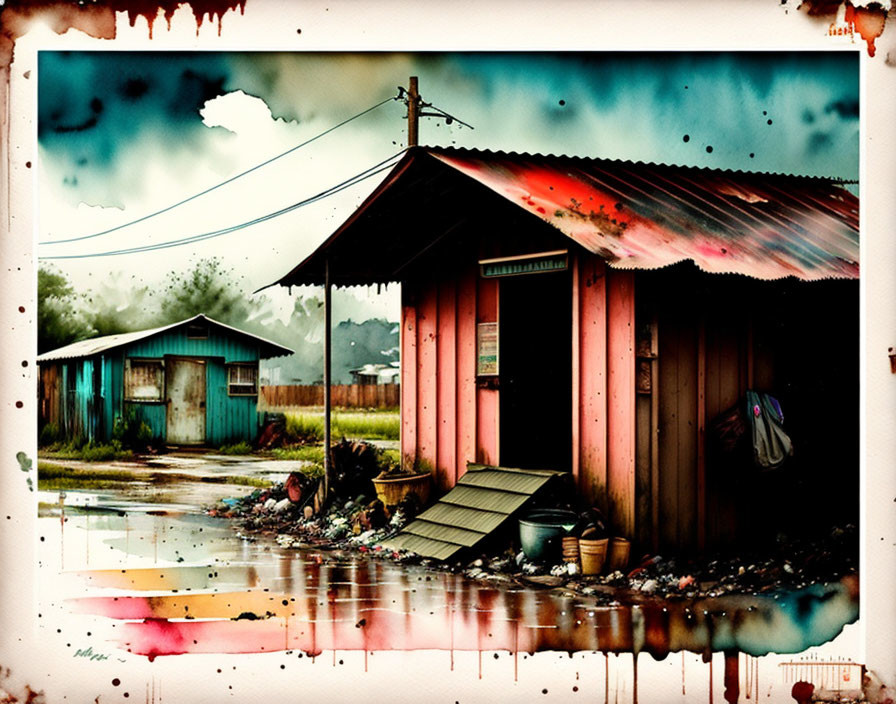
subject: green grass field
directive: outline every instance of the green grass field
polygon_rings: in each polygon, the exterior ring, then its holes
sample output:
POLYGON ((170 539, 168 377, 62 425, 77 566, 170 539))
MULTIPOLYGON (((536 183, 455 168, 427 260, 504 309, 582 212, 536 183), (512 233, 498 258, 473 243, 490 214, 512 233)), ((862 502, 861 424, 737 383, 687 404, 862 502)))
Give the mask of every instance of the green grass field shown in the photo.
MULTIPOLYGON (((400 417, 398 411, 334 411, 331 416, 331 434, 333 438, 345 437, 351 439, 399 440, 400 431, 400 417)), ((319 442, 323 439, 324 431, 323 411, 311 410, 302 411, 286 413, 286 431, 291 441, 308 443, 319 442)))

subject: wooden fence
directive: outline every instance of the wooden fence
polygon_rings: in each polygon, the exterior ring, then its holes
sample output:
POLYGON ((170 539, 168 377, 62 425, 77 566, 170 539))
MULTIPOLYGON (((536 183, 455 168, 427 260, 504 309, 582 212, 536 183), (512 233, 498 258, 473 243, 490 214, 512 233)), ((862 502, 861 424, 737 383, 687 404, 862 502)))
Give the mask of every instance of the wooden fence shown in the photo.
MULTIPOLYGON (((400 399, 400 384, 331 385, 331 405, 335 407, 362 408, 398 408, 400 399)), ((280 385, 278 386, 261 386, 261 396, 266 407, 320 406, 324 404, 324 385, 280 385)))

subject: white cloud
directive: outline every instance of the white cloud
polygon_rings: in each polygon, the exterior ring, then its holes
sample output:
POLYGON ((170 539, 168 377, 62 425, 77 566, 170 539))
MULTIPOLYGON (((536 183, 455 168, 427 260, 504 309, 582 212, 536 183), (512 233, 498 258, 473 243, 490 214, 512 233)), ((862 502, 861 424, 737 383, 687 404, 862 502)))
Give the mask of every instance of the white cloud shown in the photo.
POLYGON ((250 96, 240 90, 219 96, 207 101, 199 112, 202 117, 202 122, 209 127, 221 127, 236 134, 251 134, 259 129, 270 131, 273 127, 272 114, 266 103, 258 97, 250 96))

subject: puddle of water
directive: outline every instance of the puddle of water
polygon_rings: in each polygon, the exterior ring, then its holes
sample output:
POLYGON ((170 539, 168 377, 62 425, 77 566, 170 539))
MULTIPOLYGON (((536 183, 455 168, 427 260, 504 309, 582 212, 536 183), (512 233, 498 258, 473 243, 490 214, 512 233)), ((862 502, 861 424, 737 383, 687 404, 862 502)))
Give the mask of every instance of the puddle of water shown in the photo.
MULTIPOLYGON (((408 663, 454 672, 461 662, 477 680, 498 669, 515 686, 539 675, 546 684, 556 675, 558 651, 567 677, 574 666, 576 684, 562 687, 568 697, 588 690, 597 701, 636 701, 639 693, 662 690, 664 697, 645 701, 708 701, 737 701, 763 694, 763 700, 792 702, 789 689, 802 676, 848 688, 834 662, 846 661, 845 652, 856 653, 854 626, 838 637, 844 625, 857 619, 857 585, 853 580, 774 596, 752 597, 729 596, 686 603, 657 601, 635 606, 598 607, 588 598, 541 590, 484 586, 455 575, 351 555, 313 550, 282 550, 270 538, 242 541, 228 522, 195 513, 188 504, 134 503, 129 497, 94 492, 81 498, 90 510, 39 518, 41 573, 41 608, 52 614, 62 639, 68 627, 87 632, 107 651, 153 663, 236 656, 242 667, 260 657, 325 659, 353 658, 352 677, 367 672, 370 657, 400 656, 402 680, 408 663), (831 664, 814 671, 807 656, 831 664), (545 663, 550 661, 551 677, 545 677, 545 663), (799 655, 766 655, 771 651, 799 655)), ((199 486, 201 493, 221 488, 199 486)))

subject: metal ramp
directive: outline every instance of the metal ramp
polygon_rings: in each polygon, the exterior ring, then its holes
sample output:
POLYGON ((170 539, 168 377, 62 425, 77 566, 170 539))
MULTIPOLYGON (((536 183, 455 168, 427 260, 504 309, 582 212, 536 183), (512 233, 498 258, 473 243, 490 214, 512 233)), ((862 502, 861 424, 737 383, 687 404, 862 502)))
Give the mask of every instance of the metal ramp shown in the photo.
POLYGON ((537 492, 553 478, 568 473, 555 470, 536 470, 469 464, 467 470, 454 487, 435 504, 423 512, 399 533, 383 542, 383 547, 394 550, 407 550, 422 556, 443 560, 449 559, 461 550, 475 547, 479 542, 498 529, 537 492))

